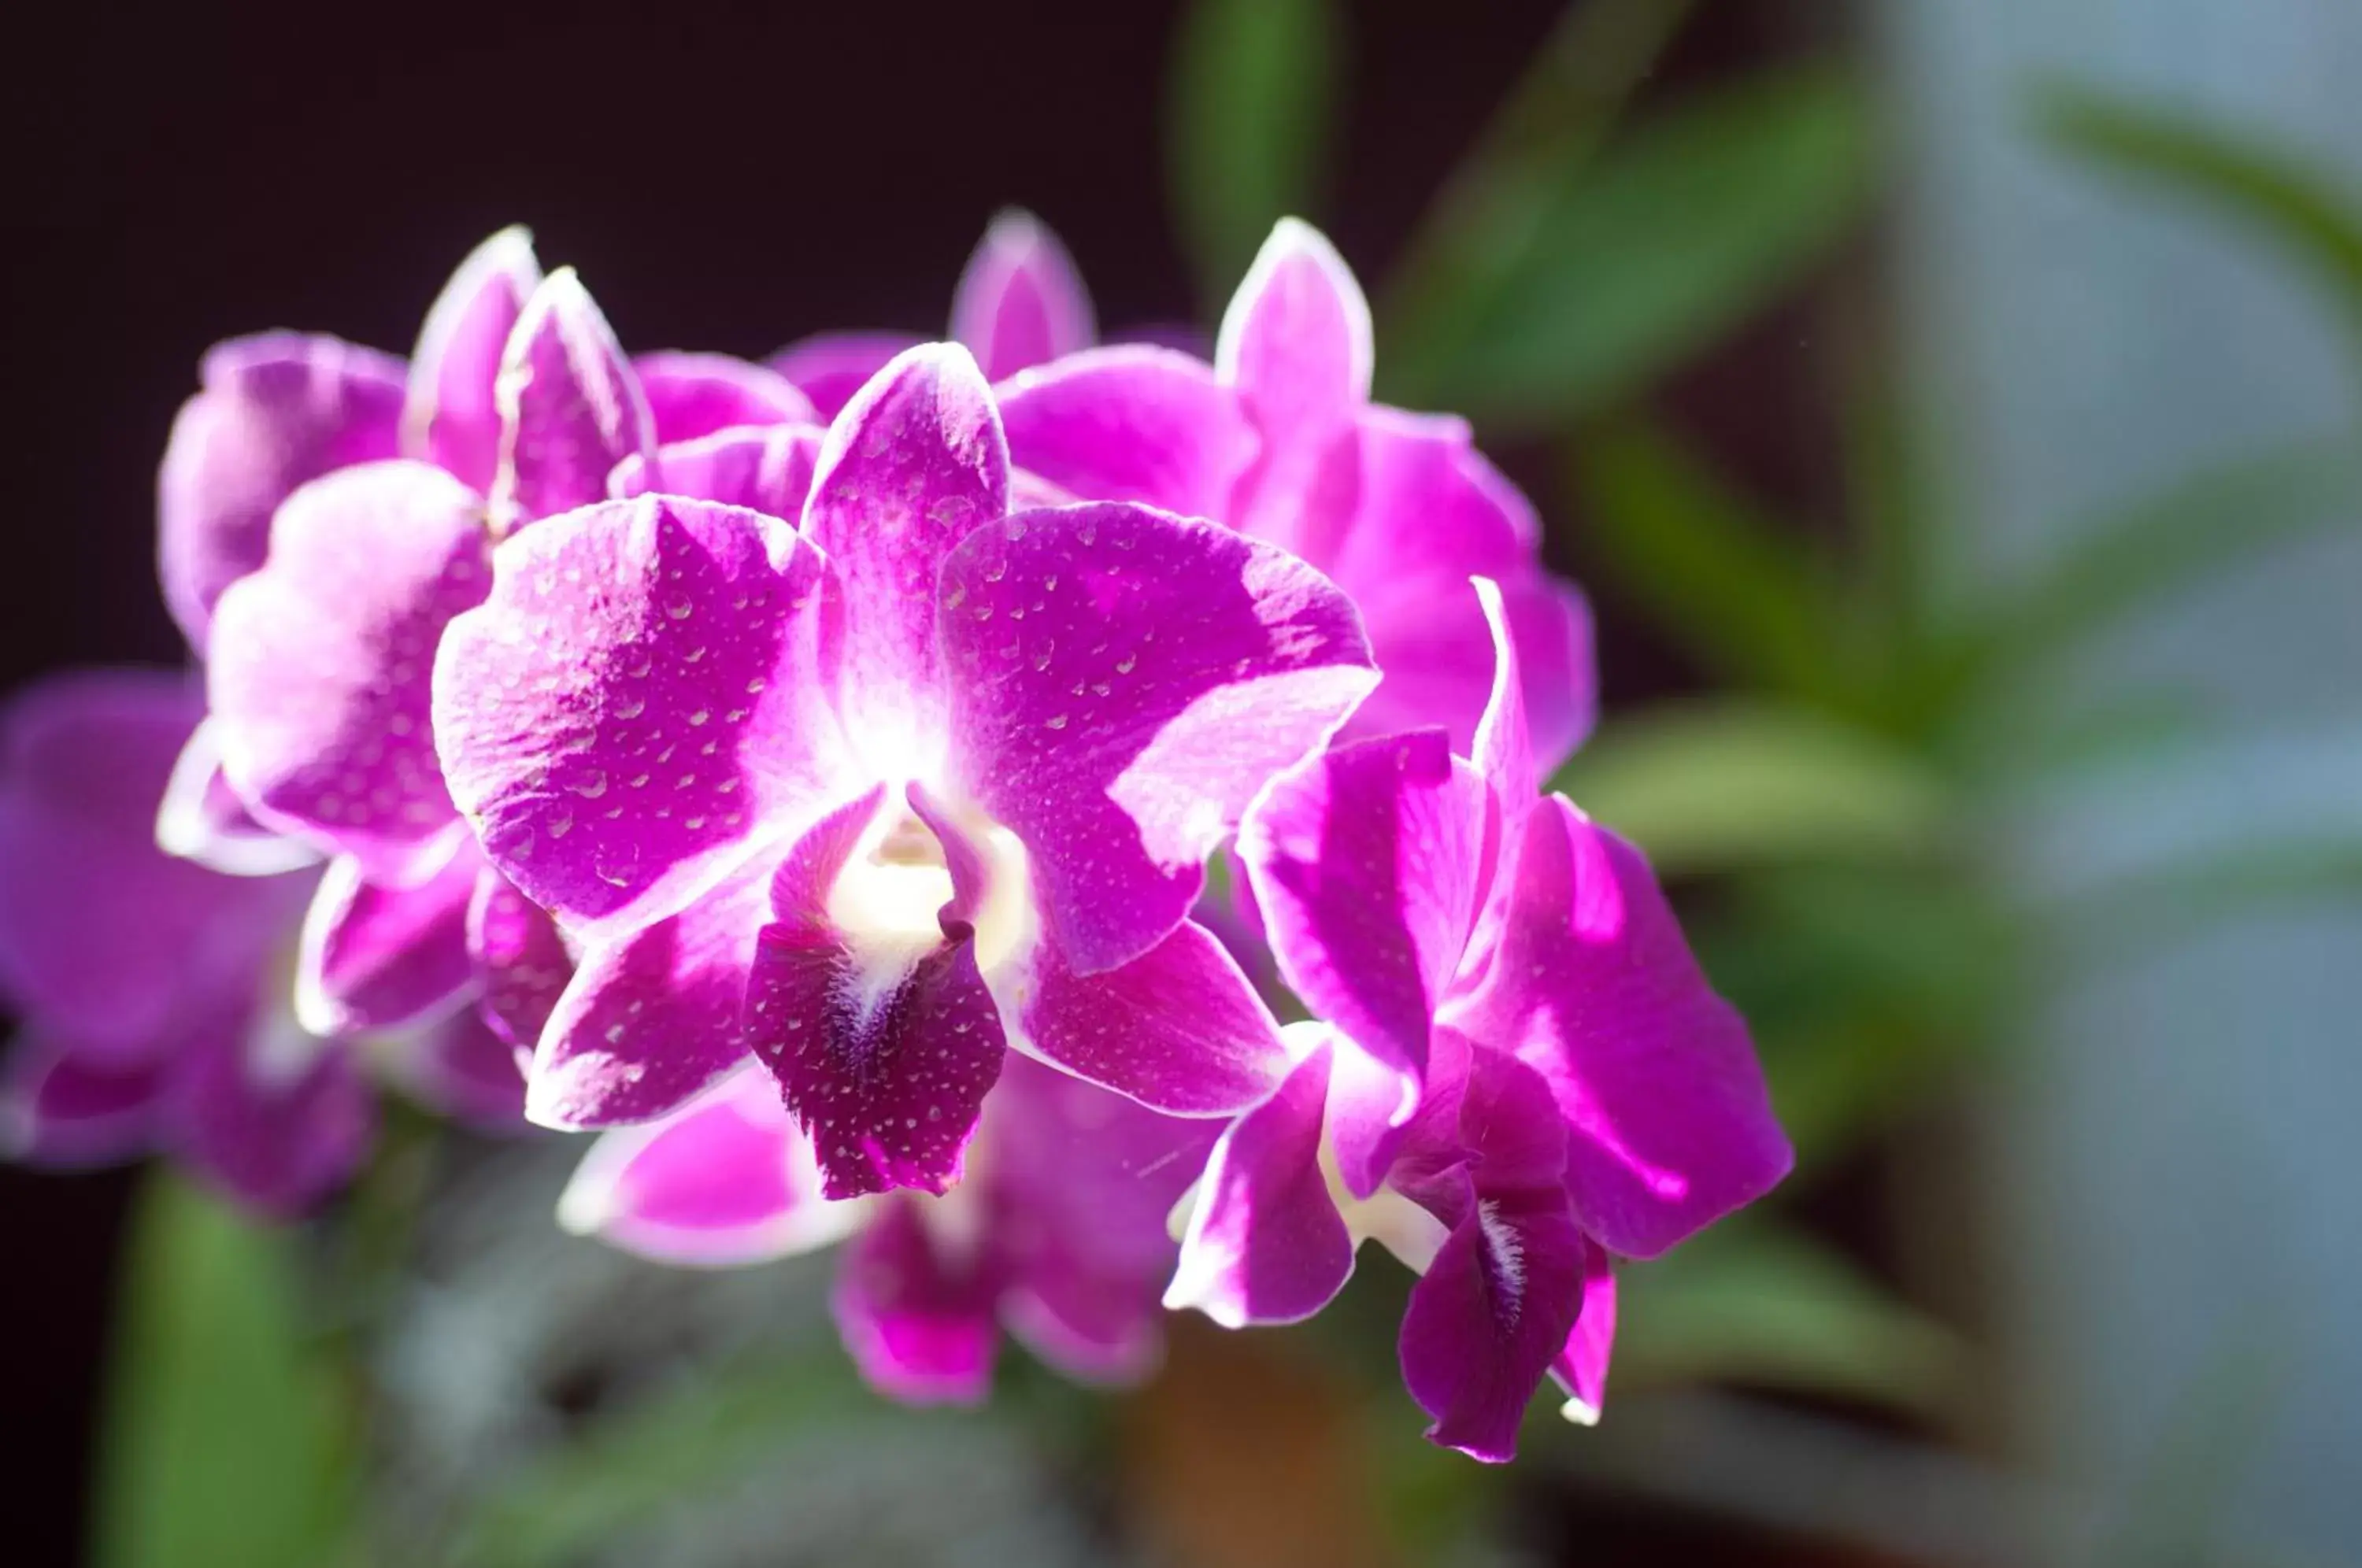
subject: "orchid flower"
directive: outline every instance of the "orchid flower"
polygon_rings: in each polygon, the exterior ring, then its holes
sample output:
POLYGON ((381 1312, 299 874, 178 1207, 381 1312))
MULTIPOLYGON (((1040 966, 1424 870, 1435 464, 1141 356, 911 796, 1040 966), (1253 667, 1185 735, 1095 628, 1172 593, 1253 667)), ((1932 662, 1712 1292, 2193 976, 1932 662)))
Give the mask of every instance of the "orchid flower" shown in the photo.
MULTIPOLYGON (((1010 208, 997 215, 968 259, 955 287, 950 323, 951 339, 969 348, 990 382, 1088 347, 1097 339, 1091 301, 1073 260, 1055 235, 1028 212, 1010 208)), ((768 366, 800 388, 825 418, 831 418, 887 363, 922 340, 914 337, 885 331, 826 332, 800 340, 772 356, 768 366)))
POLYGON ((297 1213, 342 1182, 368 1150, 374 1117, 365 1068, 387 1077, 447 1112, 492 1126, 516 1121, 523 1091, 510 1051, 465 1012, 394 1037, 334 1041, 305 1029, 291 1011, 286 979, 299 918, 317 875, 282 858, 277 871, 226 876, 158 847, 159 824, 186 834, 191 814, 209 812, 214 835, 267 860, 270 837, 221 797, 169 790, 204 704, 188 678, 159 671, 95 670, 54 677, 17 695, 0 715, 0 988, 24 1023, 0 1096, 0 1142, 13 1156, 46 1165, 84 1166, 160 1151, 174 1154, 249 1209, 274 1215, 297 1213))
POLYGON ((662 1121, 603 1133, 560 1200, 560 1223, 659 1262, 701 1267, 761 1263, 848 1240, 833 1303, 844 1339, 866 1378, 882 1392, 911 1403, 977 1403, 987 1395, 999 1324, 1065 1375, 1090 1383, 1128 1383, 1147 1375, 1159 1353, 1159 1297, 1176 1253, 1164 1217, 1200 1169, 1220 1122, 1165 1116, 1020 1056, 1008 1061, 970 1146, 964 1182, 940 1197, 911 1191, 833 1201, 825 1198, 813 1143, 792 1121, 769 1075, 749 1065, 662 1121))
POLYGON ((1275 1094, 1229 1128, 1210 1157, 1167 1305, 1198 1307, 1224 1324, 1297 1320, 1323 1306, 1345 1282, 1358 1240, 1374 1234, 1419 1274, 1401 1330, 1401 1364, 1412 1396, 1434 1419, 1430 1439, 1489 1461, 1508 1459, 1526 1405, 1546 1373, 1567 1386, 1573 1416, 1596 1416, 1615 1321, 1610 1254, 1649 1258, 1773 1187, 1792 1164, 1740 1019, 1706 986, 1641 856, 1557 795, 1538 799, 1512 630, 1501 591, 1480 579, 1477 596, 1497 652, 1492 690, 1469 755, 1454 756, 1439 730, 1356 741, 1280 774, 1251 808, 1239 849, 1286 982, 1327 1024, 1301 1026, 1294 1069, 1275 1094))
POLYGON ((1527 702, 1543 767, 1555 767, 1587 730, 1595 703, 1588 613, 1580 597, 1540 565, 1540 527, 1529 503, 1473 447, 1466 423, 1450 416, 1412 414, 1369 402, 1374 354, 1369 307, 1350 270, 1319 232, 1285 219, 1267 241, 1223 316, 1213 365, 1170 349, 1133 343, 1088 349, 1021 373, 999 391, 1013 461, 1080 498, 1134 501, 1218 520, 1290 550, 1331 577, 1362 611, 1384 681, 1352 722, 1352 736, 1440 724, 1464 751, 1491 685, 1490 635, 1463 586, 1471 575, 1496 580, 1527 659, 1527 702))
MULTIPOLYGON (((828 1196, 950 1186, 1008 1044, 1168 1113, 1224 1116, 1263 1098, 1285 1064, 1275 1024, 1218 943, 1187 919, 1206 860, 1267 777, 1323 745, 1374 680, 1353 608, 1328 580, 1283 552, 1213 525, 1120 503, 1010 511, 1010 466, 991 392, 966 349, 936 344, 898 356, 837 414, 810 469, 800 520, 659 491, 583 508, 515 535, 495 553, 490 598, 449 622, 435 668, 435 739, 451 790, 495 867, 566 929, 582 960, 538 1042, 527 1113, 562 1128, 646 1121, 679 1108, 756 1055, 812 1138, 828 1196)), ((785 512, 800 472, 788 439, 771 462, 709 467, 762 483, 785 512)))
MULTIPOLYGON (((259 381, 209 384, 183 413, 164 466, 166 559, 207 562, 202 601, 211 712, 198 745, 219 761, 222 784, 270 828, 329 857, 304 932, 296 977, 298 1017, 319 1034, 391 1028, 440 1014, 473 990, 496 1031, 529 1045, 565 977, 556 933, 483 864, 441 780, 427 722, 432 658, 445 622, 484 597, 492 543, 535 518, 599 499, 617 460, 726 425, 811 418, 803 397, 773 373, 716 356, 656 355, 632 365, 570 270, 542 277, 523 233, 512 229, 491 238, 461 266, 429 313, 402 391, 394 440, 310 440, 301 422, 357 402, 318 393, 355 365, 370 366, 368 430, 374 433, 388 362, 326 339, 288 340, 259 381), (224 487, 224 474, 249 478, 266 452, 279 464, 246 491, 224 487), (249 513, 268 518, 266 537, 249 538, 249 513), (253 392, 284 381, 292 388, 274 401, 253 392)), ((178 847, 216 865, 229 864, 203 836, 178 847)), ((232 344, 215 359, 253 352, 232 344)))

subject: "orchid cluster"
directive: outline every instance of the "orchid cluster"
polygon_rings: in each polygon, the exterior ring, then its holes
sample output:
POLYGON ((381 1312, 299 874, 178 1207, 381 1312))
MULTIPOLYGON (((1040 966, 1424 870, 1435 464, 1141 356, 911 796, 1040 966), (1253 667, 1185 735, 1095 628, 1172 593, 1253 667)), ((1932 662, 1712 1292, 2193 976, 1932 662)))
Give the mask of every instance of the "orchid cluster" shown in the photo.
POLYGON ((1590 723, 1589 627, 1580 598, 1540 565, 1536 515, 1456 421, 1373 403, 1370 314, 1351 272, 1308 226, 1282 223, 1229 306, 1211 360, 1145 340, 1097 345, 1088 297, 1055 238, 1014 215, 996 222, 956 288, 950 342, 830 334, 758 365, 708 354, 627 355, 571 271, 544 274, 521 231, 487 240, 435 302, 409 363, 329 338, 276 333, 221 345, 174 428, 160 481, 162 585, 204 672, 68 677, 17 701, 0 745, 0 975, 29 1025, 13 1065, 8 1132, 28 1158, 76 1163, 167 1147, 260 1209, 293 1213, 336 1187, 367 1147, 372 1072, 477 1121, 601 1132, 558 1208, 563 1224, 667 1263, 734 1265, 844 1242, 835 1305, 845 1344, 871 1383, 912 1401, 980 1398, 1002 1328, 1076 1378, 1122 1381, 1153 1364, 1160 1307, 1196 1307, 1226 1326, 1303 1320, 1337 1295, 1369 1235, 1419 1274, 1401 1330, 1404 1378, 1441 1444, 1501 1460, 1546 1376, 1585 1419, 1599 1408, 1615 1320, 1615 1257, 1648 1258, 1772 1187, 1790 1162, 1740 1021, 1708 989, 1640 856, 1540 787, 1590 723))

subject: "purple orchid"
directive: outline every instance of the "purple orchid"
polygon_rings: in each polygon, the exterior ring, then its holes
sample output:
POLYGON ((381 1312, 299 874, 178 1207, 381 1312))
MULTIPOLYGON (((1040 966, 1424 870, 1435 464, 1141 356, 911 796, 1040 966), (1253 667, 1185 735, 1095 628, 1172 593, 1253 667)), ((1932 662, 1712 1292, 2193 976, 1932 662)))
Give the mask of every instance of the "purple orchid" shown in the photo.
MULTIPOLYGON (((581 946, 581 964, 543 1032, 530 1079, 529 1115, 551 1126, 613 1126, 666 1115, 756 1055, 813 1139, 829 1196, 950 1185, 1009 1044, 1164 1112, 1223 1116, 1261 1099, 1285 1064, 1275 1024, 1218 942, 1187 920, 1204 867, 1265 778, 1323 745, 1374 681, 1353 607, 1321 576, 1281 551, 1214 525, 1120 503, 1010 511, 1011 480, 994 399, 967 351, 946 344, 905 351, 842 410, 806 469, 792 431, 707 446, 697 477, 761 486, 771 513, 655 490, 546 521, 501 545, 487 601, 449 622, 435 670, 435 738, 450 788, 492 864, 581 946)), ((660 455, 656 478, 668 486, 692 470, 660 455)))
MULTIPOLYGON (((1010 208, 996 215, 963 271, 955 291, 950 325, 951 339, 969 348, 989 381, 998 382, 1023 370, 1087 348, 1097 337, 1091 301, 1072 259, 1055 235, 1028 212, 1010 208)), ((833 418, 858 390, 897 356, 922 341, 914 336, 881 331, 826 332, 797 341, 772 357, 768 366, 800 388, 824 418, 833 418)))
POLYGON ((1212 366, 1182 352, 1137 343, 1092 348, 1022 372, 999 390, 1013 461, 1080 498, 1139 502, 1220 521, 1289 549, 1338 582, 1361 609, 1384 681, 1354 717, 1349 734, 1362 737, 1438 724, 1464 750, 1491 685, 1491 637, 1463 587, 1472 575, 1496 580, 1527 658, 1527 704, 1545 768, 1562 761, 1587 730, 1595 703, 1588 614, 1580 596, 1539 564, 1540 525, 1525 498, 1475 450, 1465 422, 1370 403, 1374 341, 1368 306, 1352 273, 1325 239, 1307 225, 1286 219, 1276 227, 1225 313, 1212 366))
POLYGON ((1792 1164, 1740 1019, 1708 988, 1640 855, 1556 795, 1538 799, 1511 626, 1500 590, 1480 579, 1477 596, 1497 652, 1492 691, 1468 756, 1454 756, 1440 730, 1346 744, 1285 772, 1257 799, 1241 832, 1239 849, 1286 983, 1327 1024, 1299 1025, 1296 1066, 1278 1090, 1228 1130, 1210 1158, 1167 1304, 1198 1307, 1225 1324, 1297 1320, 1324 1306, 1348 1277, 1357 1240, 1374 1234, 1420 1274, 1402 1325, 1401 1359, 1409 1391, 1434 1419, 1430 1439, 1489 1461, 1508 1459, 1527 1402, 1546 1373, 1568 1386, 1572 1415, 1596 1415, 1614 1329, 1609 1253, 1648 1258, 1772 1187, 1792 1164))
POLYGON ((37 1164, 76 1167, 169 1152, 249 1209, 273 1216, 298 1213, 344 1181, 368 1149, 374 1118, 364 1066, 383 1073, 445 1111, 490 1124, 516 1121, 523 1090, 511 1054, 470 1016, 459 1014, 397 1037, 347 1043, 307 1031, 290 1010, 284 978, 315 874, 218 793, 205 770, 182 765, 204 703, 189 678, 157 671, 92 670, 54 677, 18 694, 0 715, 0 986, 24 1025, 8 1069, 0 1133, 9 1154, 37 1164), (244 857, 250 875, 225 875, 159 848, 158 830, 244 857))
POLYGON ((182 413, 163 468, 166 588, 207 657, 212 715, 203 734, 225 784, 270 830, 329 856, 299 952, 296 1008, 306 1028, 326 1034, 389 1028, 436 1015, 474 991, 497 1032, 529 1045, 566 966, 556 933, 485 865, 441 780, 428 724, 430 669, 444 624, 484 597, 494 541, 537 517, 599 499, 617 461, 716 430, 811 418, 803 396, 773 372, 715 355, 659 354, 629 362, 569 270, 543 278, 521 230, 494 235, 461 266, 429 313, 409 367, 330 339, 276 337, 224 346, 208 361, 207 386, 182 413))
POLYGON ((910 1191, 838 1200, 825 1198, 815 1149, 792 1121, 767 1075, 749 1066, 659 1122, 604 1133, 560 1200, 560 1223, 657 1261, 697 1267, 767 1262, 849 1239, 834 1301, 844 1339, 866 1379, 883 1393, 913 1403, 977 1403, 987 1395, 999 1325, 1066 1375, 1098 1384, 1135 1382, 1153 1367, 1160 1346, 1158 1297, 1176 1255, 1165 1216, 1200 1169, 1220 1122, 1168 1117, 1021 1057, 1009 1061, 970 1145, 966 1180, 942 1197, 910 1191))

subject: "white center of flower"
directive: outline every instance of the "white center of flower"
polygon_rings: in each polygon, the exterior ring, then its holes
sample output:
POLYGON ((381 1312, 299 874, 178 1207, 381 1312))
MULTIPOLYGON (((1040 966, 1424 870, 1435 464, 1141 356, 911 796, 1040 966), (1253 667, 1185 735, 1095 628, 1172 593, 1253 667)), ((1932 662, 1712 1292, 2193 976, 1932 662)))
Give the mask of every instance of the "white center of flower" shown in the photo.
MULTIPOLYGON (((957 893, 944 845, 918 815, 902 804, 897 790, 873 819, 830 888, 825 912, 854 962, 845 984, 857 1011, 884 1003, 918 961, 943 942, 942 916, 957 893)), ((960 836, 979 855, 982 886, 973 922, 976 962, 987 977, 1030 951, 1033 923, 1024 849, 1011 834, 977 814, 958 823, 960 836)))

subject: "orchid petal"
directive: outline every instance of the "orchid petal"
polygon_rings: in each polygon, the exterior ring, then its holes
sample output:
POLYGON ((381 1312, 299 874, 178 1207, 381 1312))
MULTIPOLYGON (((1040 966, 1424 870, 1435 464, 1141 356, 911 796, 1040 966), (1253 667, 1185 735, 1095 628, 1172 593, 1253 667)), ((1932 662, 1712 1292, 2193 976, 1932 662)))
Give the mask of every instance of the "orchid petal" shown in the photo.
POLYGON ((0 1089, 0 1156, 50 1169, 86 1169, 135 1158, 148 1151, 154 1142, 164 1072, 153 1066, 116 1068, 88 1061, 38 1036, 20 1036, 12 1047, 0 1089))
POLYGON ((929 344, 903 353, 862 389, 829 428, 804 511, 801 530, 829 558, 843 613, 839 711, 879 777, 918 777, 929 772, 945 704, 935 624, 937 579, 944 558, 974 529, 1007 511, 1008 457, 989 390, 965 348, 929 344))
POLYGON ((526 1116, 537 1124, 565 1131, 645 1122, 677 1110, 742 1064, 749 1049, 740 1023, 771 867, 758 859, 677 914, 587 948, 541 1032, 528 1078, 526 1116))
POLYGON ((800 390, 813 405, 818 419, 832 421, 859 390, 896 357, 923 341, 913 335, 876 331, 827 332, 800 339, 771 356, 766 365, 800 390))
POLYGON ((480 494, 491 488, 497 471, 502 422, 494 392, 505 345, 542 277, 527 229, 512 226, 483 240, 461 263, 428 311, 410 367, 401 424, 401 455, 438 465, 480 494))
POLYGON ((185 1037, 174 1078, 169 1136, 179 1155, 211 1183, 249 1209, 281 1219, 302 1214, 340 1187, 360 1165, 374 1136, 374 1101, 351 1052, 303 1034, 291 1017, 277 1013, 257 1021, 240 1011, 185 1037))
POLYGON ((299 485, 340 468, 397 456, 403 380, 401 360, 327 337, 271 333, 226 341, 209 351, 203 364, 202 391, 184 403, 174 422, 158 480, 160 565, 167 605, 194 647, 205 648, 213 606, 229 585, 262 565, 270 547, 271 513, 299 485))
POLYGON ((489 859, 524 892, 582 937, 611 936, 681 909, 775 835, 790 832, 828 800, 843 764, 819 661, 820 556, 778 519, 678 497, 648 495, 583 509, 512 537, 495 553, 490 598, 449 626, 435 664, 435 734, 453 796, 476 827, 489 859))
POLYGON ((547 276, 528 301, 502 351, 495 390, 502 431, 497 469, 491 488, 489 513, 496 533, 505 535, 529 520, 554 515, 601 500, 608 475, 626 456, 653 450, 657 438, 653 414, 613 331, 570 267, 547 276))
POLYGON ((980 1257, 957 1255, 930 1234, 928 1205, 951 1201, 904 1196, 884 1205, 846 1250, 832 1303, 844 1345, 866 1382, 891 1397, 911 1404, 978 1404, 988 1391, 997 1335, 993 1310, 999 1289, 993 1273, 980 1257))
MULTIPOLYGON (((328 1036, 393 1029, 448 1010, 475 977, 466 936, 468 908, 480 868, 471 846, 455 843, 443 867, 412 886, 370 882, 349 856, 332 860, 317 889, 299 941, 294 1001, 298 1020, 312 1033, 328 1036)), ((452 834, 464 835, 465 828, 453 823, 452 834)))
POLYGON ((1352 1274, 1354 1245, 1321 1169, 1319 1148, 1334 1047, 1325 1043, 1305 1056, 1267 1099, 1232 1122, 1212 1150, 1182 1244, 1180 1264, 1164 1299, 1167 1309, 1196 1308, 1224 1327, 1303 1320, 1331 1301, 1352 1274))
POLYGON ((490 865, 479 864, 467 915, 467 943, 481 989, 479 1006, 485 1024, 506 1044, 532 1053, 573 976, 576 966, 554 921, 490 865))
POLYGON ((451 617, 482 601, 489 580, 480 502, 458 480, 424 463, 392 461, 349 469, 305 486, 283 505, 274 520, 270 560, 226 593, 216 610, 207 684, 226 778, 263 820, 357 857, 373 880, 407 881, 454 819, 429 730, 429 676, 438 640, 451 617))
POLYGON ((1429 1023, 1447 994, 1473 924, 1482 867, 1485 793, 1474 770, 1452 757, 1441 731, 1427 730, 1345 746, 1313 756, 1277 777, 1258 799, 1240 834, 1239 847, 1285 979, 1314 1012, 1333 1023, 1378 1063, 1418 1080, 1427 1061, 1429 1023))
POLYGON ((1561 1412, 1567 1419, 1584 1425, 1595 1424, 1604 1408, 1605 1392, 1617 1321, 1616 1283, 1608 1254, 1595 1243, 1588 1246, 1581 1310, 1561 1354, 1551 1364, 1551 1375, 1569 1394, 1561 1412))
POLYGON ((640 355, 632 363, 652 416, 655 441, 666 444, 685 442, 734 427, 818 423, 819 417, 809 397, 776 370, 722 354, 671 351, 640 355))
POLYGON ((1135 345, 1087 350, 1025 372, 996 390, 1011 457, 1017 466, 1087 500, 1137 502, 1185 515, 1227 518, 1233 489, 1255 456, 1259 442, 1232 393, 1202 361, 1172 350, 1135 345))
POLYGON ((775 425, 758 429, 735 428, 660 447, 652 458, 628 458, 608 478, 613 497, 624 500, 653 491, 742 507, 789 522, 801 517, 825 431, 817 425, 775 425))
POLYGON ((1286 1052, 1275 1021, 1243 973, 1211 932, 1187 921, 1147 953, 1116 968, 1087 977, 1076 973, 1054 940, 1044 941, 1000 1012, 1019 1021, 1011 1042, 1045 1063, 1171 1115, 1207 1116, 1235 1113, 1270 1094, 1286 1069, 1286 1052))
POLYGON ((509 1133, 524 1132, 525 1072, 529 1057, 494 1032, 477 1010, 463 1007, 422 1030, 403 1036, 380 1056, 381 1070, 423 1105, 442 1115, 488 1132, 509 1133))
POLYGON ((1267 777, 1321 745, 1375 680, 1353 607, 1326 579, 1284 553, 1214 525, 1118 503, 1022 513, 974 534, 944 561, 940 630, 953 680, 952 762, 965 793, 1025 843, 1038 897, 1068 961, 1079 975, 1105 973, 1147 952, 1182 922, 1203 884, 1203 859, 1234 829, 1248 801, 1267 777))
POLYGON ((972 351, 988 381, 996 382, 1028 368, 1089 347, 1096 336, 1089 298, 1072 259, 1055 236, 1029 213, 1010 208, 996 216, 963 271, 954 295, 951 336, 972 351))
POLYGON ((258 822, 231 787, 222 770, 218 728, 210 719, 198 723, 178 757, 156 815, 155 842, 164 852, 224 875, 244 877, 274 876, 304 868, 321 859, 317 850, 299 838, 276 832, 258 822))
POLYGON ((1500 944, 1481 987, 1446 1015, 1456 1029, 1515 1054, 1547 1080, 1571 1131, 1565 1180, 1583 1230, 1619 1254, 1652 1257, 1714 1220, 1765 1193, 1789 1170, 1794 1155, 1773 1116, 1742 1019, 1710 990, 1640 854, 1553 795, 1528 817, 1506 900, 1500 944))
POLYGON ((558 1201, 558 1223, 573 1233, 593 1235, 635 1254, 677 1265, 716 1267, 767 1262, 822 1248, 850 1234, 872 1210, 859 1202, 830 1203, 821 1198, 819 1172, 809 1142, 795 1128, 769 1076, 751 1065, 659 1122, 603 1133, 585 1158, 558 1201))

